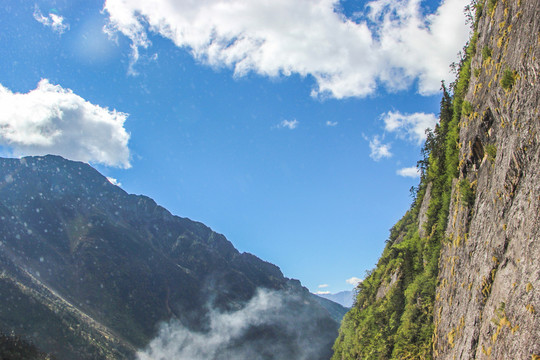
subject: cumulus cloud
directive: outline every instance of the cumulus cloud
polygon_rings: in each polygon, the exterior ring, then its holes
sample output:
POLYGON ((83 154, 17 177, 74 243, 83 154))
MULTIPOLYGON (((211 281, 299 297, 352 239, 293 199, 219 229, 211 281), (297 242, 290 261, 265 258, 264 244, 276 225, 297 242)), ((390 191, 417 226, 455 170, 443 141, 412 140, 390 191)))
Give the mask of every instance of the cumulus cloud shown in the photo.
POLYGON ((338 122, 336 121, 332 121, 328 120, 327 122, 326 120, 326 125, 332 127, 333 127, 338 125, 338 122))
POLYGON ((370 156, 374 161, 378 161, 382 159, 383 158, 388 158, 392 156, 392 154, 390 150, 391 148, 390 144, 386 144, 382 143, 379 137, 380 136, 375 136, 370 140, 369 141, 369 145, 371 152, 370 151, 370 156))
POLYGON ((317 342, 321 332, 320 324, 316 324, 312 313, 307 309, 303 310, 298 307, 298 302, 303 303, 301 299, 297 298, 293 295, 267 290, 259 290, 253 298, 242 308, 236 311, 228 312, 221 312, 214 310, 210 310, 208 331, 204 332, 191 331, 178 322, 171 322, 162 324, 158 336, 143 350, 137 353, 137 360, 206 360, 210 359, 221 360, 258 360, 269 359, 286 360, 290 359, 303 360, 308 360, 320 355, 323 347, 317 342), (289 307, 286 303, 292 300, 297 306, 289 307), (280 339, 285 340, 285 345, 278 339, 274 338, 278 333, 280 339), (260 337, 264 333, 268 335, 260 337))
POLYGON ((398 170, 397 169, 397 174, 401 176, 406 177, 416 178, 420 177, 420 173, 419 169, 415 166, 411 166, 413 167, 402 168, 398 170))
POLYGON ((352 277, 348 279, 345 281, 349 284, 356 286, 361 282, 362 282, 362 279, 361 279, 357 277, 352 277))
POLYGON ((432 94, 438 91, 441 80, 452 81, 448 65, 457 59, 457 53, 465 43, 470 33, 462 11, 470 0, 444 0, 434 13, 424 15, 420 0, 405 0, 399 1, 377 0, 367 3, 364 13, 355 15, 356 22, 347 18, 337 10, 340 0, 250 0, 209 0, 201 1, 179 0, 106 0, 104 9, 109 16, 108 34, 119 32, 131 39, 132 57, 130 72, 139 55, 139 50, 151 46, 149 33, 158 34, 173 41, 177 46, 188 49, 195 58, 209 66, 233 68, 235 76, 243 76, 251 72, 271 77, 295 74, 313 77, 316 83, 311 95, 341 98, 366 96, 373 93, 381 82, 390 90, 406 89, 418 78, 419 93, 432 94))
POLYGON ((298 125, 299 123, 300 122, 295 119, 291 120, 284 120, 277 126, 280 128, 287 128, 291 130, 295 129, 298 125))
POLYGON ((37 88, 25 94, 14 93, 0 84, 0 144, 9 148, 14 156, 57 154, 73 160, 100 163, 106 165, 126 168, 130 168, 128 142, 129 136, 124 127, 127 114, 92 104, 74 93, 69 89, 65 89, 58 85, 54 85, 44 78, 38 83, 37 88))
POLYGON ((418 113, 408 114, 402 114, 399 112, 395 112, 389 111, 389 112, 382 114, 381 117, 385 124, 385 131, 396 133, 398 137, 405 138, 420 144, 425 140, 426 136, 425 130, 429 128, 433 130, 439 119, 435 114, 418 113))
POLYGON ((61 34, 65 32, 69 28, 69 24, 64 23, 64 18, 61 16, 54 13, 49 13, 47 17, 44 16, 40 10, 36 5, 33 13, 34 19, 42 24, 47 27, 49 27, 55 32, 61 34))

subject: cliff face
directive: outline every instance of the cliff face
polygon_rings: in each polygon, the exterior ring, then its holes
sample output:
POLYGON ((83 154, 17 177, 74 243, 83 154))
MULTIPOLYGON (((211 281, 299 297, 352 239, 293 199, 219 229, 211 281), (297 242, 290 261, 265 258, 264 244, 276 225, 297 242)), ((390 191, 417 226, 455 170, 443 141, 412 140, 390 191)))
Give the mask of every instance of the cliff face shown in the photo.
POLYGON ((435 332, 434 341, 434 354, 436 359, 527 359, 540 354, 540 278, 540 126, 539 102, 540 98, 540 5, 534 0, 500 1, 485 5, 478 23, 476 52, 471 61, 472 76, 465 99, 471 106, 461 119, 459 144, 460 152, 459 179, 454 182, 446 234, 447 240, 442 247, 439 269, 439 280, 434 311, 435 332), (473 195, 468 201, 462 195, 458 184, 468 184, 473 195))
POLYGON ((423 172, 415 201, 402 219, 392 228, 389 240, 377 265, 359 286, 355 306, 345 317, 334 347, 334 359, 540 359, 540 318, 537 312, 540 308, 540 148, 540 2, 532 0, 485 0, 474 5, 476 12, 471 40, 466 49, 456 82, 450 86, 452 95, 445 89, 441 104, 440 123, 428 136, 419 165, 423 172))

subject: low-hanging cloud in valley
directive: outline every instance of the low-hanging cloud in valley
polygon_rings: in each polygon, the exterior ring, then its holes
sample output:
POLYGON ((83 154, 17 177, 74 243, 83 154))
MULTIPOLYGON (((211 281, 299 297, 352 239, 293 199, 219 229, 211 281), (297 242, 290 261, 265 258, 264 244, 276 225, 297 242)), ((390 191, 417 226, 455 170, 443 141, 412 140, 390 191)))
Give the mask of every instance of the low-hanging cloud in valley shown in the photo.
POLYGON ((298 306, 291 307, 287 303, 291 301, 302 301, 294 295, 277 291, 265 290, 260 289, 252 299, 243 307, 238 310, 230 312, 221 312, 217 310, 210 310, 208 317, 208 331, 200 332, 190 330, 177 321, 168 322, 161 325, 158 336, 144 349, 137 353, 137 360, 168 360, 172 359, 181 360, 260 360, 264 359, 285 360, 309 360, 320 355, 324 345, 318 343, 313 334, 320 332, 307 308, 303 310, 299 310, 298 306), (276 331, 280 332, 279 341, 276 341, 276 331), (261 331, 267 334, 257 338, 254 333, 262 335, 261 331), (310 334, 308 327, 314 328, 315 332, 310 334), (280 341, 286 341, 285 346, 280 341))
POLYGON ((127 114, 92 104, 76 94, 72 91, 50 83, 46 78, 38 83, 37 88, 26 93, 15 93, 0 84, 0 145, 10 149, 13 156, 20 156, 53 154, 62 156, 72 160, 100 163, 109 166, 130 168, 130 154, 128 146, 129 135, 124 126, 127 114))
POLYGON ((420 0, 403 0, 399 1, 377 0, 368 2, 363 12, 349 18, 339 11, 339 0, 249 0, 210 0, 200 1, 178 0, 105 0, 104 10, 110 19, 105 31, 112 36, 118 32, 130 38, 132 51, 130 73, 136 73, 133 67, 139 56, 140 49, 151 47, 150 34, 158 34, 173 41, 176 46, 188 49, 196 59, 210 66, 232 68, 238 77, 251 73, 272 77, 296 74, 313 77, 316 83, 311 95, 339 98, 362 97, 373 94, 381 83, 391 91, 406 89, 418 79, 418 91, 422 94, 433 94, 439 91, 441 80, 452 81, 449 64, 457 60, 457 54, 468 38, 470 32, 462 12, 470 0, 443 0, 435 12, 426 14, 420 0))

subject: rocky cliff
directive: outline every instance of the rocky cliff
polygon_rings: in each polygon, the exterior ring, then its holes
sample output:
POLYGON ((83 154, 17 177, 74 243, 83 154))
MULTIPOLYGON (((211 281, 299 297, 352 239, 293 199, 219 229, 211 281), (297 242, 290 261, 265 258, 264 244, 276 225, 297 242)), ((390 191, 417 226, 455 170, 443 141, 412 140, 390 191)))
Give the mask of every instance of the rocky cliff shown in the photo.
POLYGON ((445 242, 442 248, 439 269, 439 280, 434 311, 435 316, 434 355, 435 359, 530 359, 540 355, 540 318, 536 311, 540 309, 540 173, 540 3, 531 0, 503 1, 487 1, 478 20, 476 52, 471 61, 472 74, 465 100, 469 110, 461 116, 459 145, 460 151, 459 175, 454 184, 468 184, 472 195, 469 200, 460 195, 459 186, 453 186, 445 242))
POLYGON ((472 37, 465 50, 456 81, 443 94, 439 124, 428 136, 419 165, 422 175, 414 203, 402 219, 393 227, 386 247, 376 267, 359 286, 355 306, 345 317, 334 347, 334 359, 540 359, 540 318, 537 312, 540 305, 540 242, 540 82, 540 2, 532 0, 487 0, 473 4, 476 14, 472 22, 472 37))
POLYGON ((219 359, 250 347, 255 359, 310 358, 323 360, 329 357, 332 343, 337 335, 337 324, 298 281, 286 279, 277 267, 250 254, 238 252, 226 238, 200 223, 172 215, 148 197, 131 195, 114 185, 87 164, 69 161, 56 156, 0 159, 0 333, 13 334, 33 343, 40 351, 50 353, 57 359, 118 359, 131 358, 157 335, 161 323, 170 323, 193 336, 202 338, 213 330, 213 319, 219 314, 233 315, 248 305, 252 320, 235 328, 235 334, 227 334, 232 341, 222 343, 213 358, 219 359), (259 294, 259 288, 274 295, 263 298, 266 307, 258 313, 252 300, 259 294))

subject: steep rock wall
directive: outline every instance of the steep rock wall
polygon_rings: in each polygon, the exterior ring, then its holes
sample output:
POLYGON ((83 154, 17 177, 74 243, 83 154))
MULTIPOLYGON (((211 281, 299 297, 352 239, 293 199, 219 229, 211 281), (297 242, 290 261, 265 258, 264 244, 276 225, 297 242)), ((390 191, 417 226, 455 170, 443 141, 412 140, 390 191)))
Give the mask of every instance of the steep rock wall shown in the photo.
POLYGON ((540 6, 536 0, 487 1, 478 20, 478 37, 475 54, 471 62, 471 77, 460 124, 460 152, 459 179, 454 180, 446 234, 447 240, 442 246, 439 267, 439 278, 434 311, 435 332, 433 348, 435 359, 537 359, 540 352, 540 264, 540 127, 539 114, 540 86, 540 6))
POLYGON ((333 360, 368 359, 540 359, 540 319, 538 315, 540 280, 539 250, 540 214, 539 84, 540 4, 537 0, 486 0, 471 4, 476 11, 470 42, 465 48, 456 81, 443 91, 439 122, 428 135, 419 164, 421 179, 412 207, 391 230, 386 246, 376 266, 357 288, 358 294, 354 307, 345 315, 334 349, 333 360))

